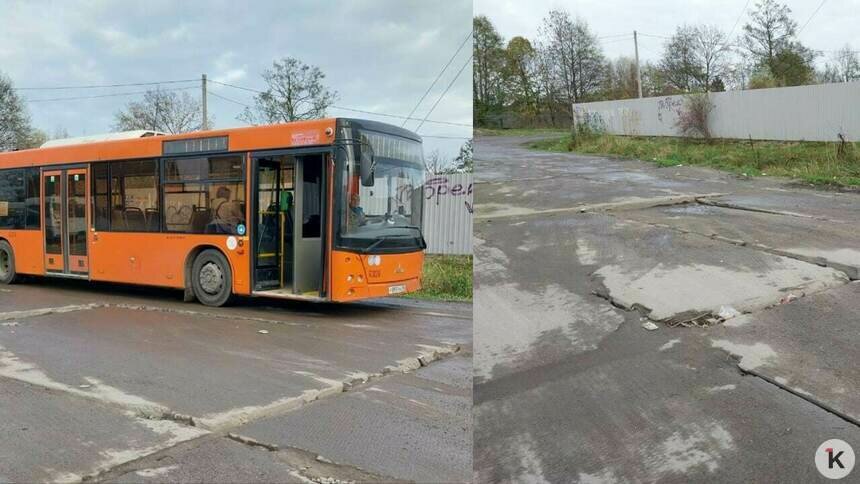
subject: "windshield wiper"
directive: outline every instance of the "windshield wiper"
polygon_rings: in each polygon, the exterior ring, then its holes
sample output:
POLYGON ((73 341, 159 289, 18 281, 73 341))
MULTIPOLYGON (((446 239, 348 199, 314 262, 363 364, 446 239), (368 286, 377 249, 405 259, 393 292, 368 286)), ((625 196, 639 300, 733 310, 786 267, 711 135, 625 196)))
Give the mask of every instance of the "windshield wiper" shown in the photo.
MULTIPOLYGON (((387 240, 393 239, 412 238, 417 238, 410 235, 384 235, 378 237, 372 244, 362 250, 364 253, 368 253, 378 246, 383 242, 387 240)), ((420 245, 422 249, 426 249, 426 244, 422 236, 420 245)))

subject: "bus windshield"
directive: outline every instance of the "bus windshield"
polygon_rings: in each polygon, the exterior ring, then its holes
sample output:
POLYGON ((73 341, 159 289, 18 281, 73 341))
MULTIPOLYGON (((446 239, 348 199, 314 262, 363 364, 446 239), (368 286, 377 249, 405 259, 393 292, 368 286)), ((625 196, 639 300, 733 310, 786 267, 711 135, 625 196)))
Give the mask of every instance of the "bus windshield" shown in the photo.
POLYGON ((341 240, 349 247, 367 251, 378 250, 419 250, 424 248, 422 229, 424 170, 422 146, 420 142, 396 136, 360 130, 361 143, 373 146, 375 165, 373 186, 363 186, 360 181, 360 167, 352 149, 345 165, 346 189, 344 193, 344 210, 341 228, 341 240))

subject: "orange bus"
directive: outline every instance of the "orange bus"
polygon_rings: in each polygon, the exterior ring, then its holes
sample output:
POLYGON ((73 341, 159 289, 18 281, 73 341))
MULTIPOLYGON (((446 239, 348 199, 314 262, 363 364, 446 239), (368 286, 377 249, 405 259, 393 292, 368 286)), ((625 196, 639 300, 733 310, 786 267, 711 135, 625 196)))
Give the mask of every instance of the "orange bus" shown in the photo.
POLYGON ((425 244, 422 231, 424 169, 421 137, 412 132, 386 124, 364 120, 339 118, 171 135, 153 133, 130 139, 75 143, 0 154, 0 283, 10 284, 23 274, 169 287, 185 290, 185 298, 213 306, 225 305, 234 294, 320 301, 351 301, 420 290, 425 244))

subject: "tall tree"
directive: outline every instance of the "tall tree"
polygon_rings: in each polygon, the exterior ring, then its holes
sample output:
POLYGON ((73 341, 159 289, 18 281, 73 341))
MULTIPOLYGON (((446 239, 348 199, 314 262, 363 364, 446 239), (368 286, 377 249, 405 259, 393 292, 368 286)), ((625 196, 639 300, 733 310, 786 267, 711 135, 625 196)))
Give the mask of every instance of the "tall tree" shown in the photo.
POLYGON ((480 15, 473 18, 473 91, 475 124, 482 124, 489 113, 500 110, 504 102, 503 95, 503 73, 505 66, 505 56, 502 38, 497 31, 492 23, 486 16, 480 15))
POLYGON ((572 104, 584 101, 596 96, 604 84, 604 78, 606 74, 605 58, 596 36, 590 30, 586 22, 578 18, 574 20, 566 10, 551 10, 544 20, 539 33, 546 43, 551 60, 556 66, 557 81, 561 84, 560 92, 567 111, 572 115, 572 104))
MULTIPOLYGON (((202 112, 200 100, 185 92, 180 94, 175 91, 155 90, 149 90, 144 95, 143 100, 129 102, 124 109, 115 113, 114 131, 145 130, 154 130, 173 134, 194 131, 202 129, 202 112)), ((212 126, 211 116, 208 125, 212 126)))
POLYGON ((729 52, 726 36, 722 31, 715 27, 706 25, 694 26, 683 25, 678 27, 675 32, 666 43, 660 62, 660 67, 667 83, 680 92, 709 91, 723 84, 716 81, 725 75, 727 68, 727 61, 729 52))
POLYGON ((255 96, 255 106, 244 110, 238 118, 251 124, 269 124, 321 118, 325 117, 327 109, 335 103, 339 94, 324 85, 325 75, 319 67, 308 65, 295 58, 288 57, 278 61, 274 61, 271 69, 264 70, 262 76, 268 88, 255 96))
POLYGON ((696 28, 684 25, 676 28, 675 32, 665 43, 662 56, 659 63, 663 76, 667 83, 679 92, 690 92, 696 89, 701 72, 701 68, 697 61, 694 53, 696 45, 696 28))
POLYGON ((0 151, 9 151, 31 147, 36 142, 31 139, 32 130, 30 126, 30 120, 22 98, 15 91, 11 80, 0 72, 0 151))
POLYGON ((792 19, 790 8, 773 0, 760 0, 751 14, 748 23, 744 24, 741 43, 759 70, 766 69, 768 74, 780 85, 791 86, 811 82, 814 71, 812 63, 816 54, 796 40, 797 22, 792 19))
POLYGON ((530 42, 525 37, 517 36, 509 41, 505 51, 506 68, 505 72, 510 100, 522 113, 533 114, 536 110, 536 103, 533 83, 535 60, 535 51, 530 42))
POLYGON ((826 65, 823 74, 823 82, 833 83, 844 82, 848 82, 860 79, 860 56, 857 51, 853 50, 849 44, 846 45, 833 54, 830 60, 826 65))

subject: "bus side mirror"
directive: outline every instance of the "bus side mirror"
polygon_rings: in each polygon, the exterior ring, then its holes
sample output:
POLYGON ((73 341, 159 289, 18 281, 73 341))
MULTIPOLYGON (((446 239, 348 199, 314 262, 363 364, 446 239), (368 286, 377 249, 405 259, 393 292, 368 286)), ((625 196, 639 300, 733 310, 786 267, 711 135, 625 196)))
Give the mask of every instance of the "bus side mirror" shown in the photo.
POLYGON ((370 187, 374 186, 375 182, 374 176, 375 166, 375 160, 371 149, 362 147, 361 151, 360 166, 360 171, 361 183, 363 186, 370 187))

